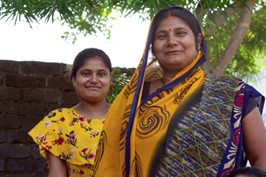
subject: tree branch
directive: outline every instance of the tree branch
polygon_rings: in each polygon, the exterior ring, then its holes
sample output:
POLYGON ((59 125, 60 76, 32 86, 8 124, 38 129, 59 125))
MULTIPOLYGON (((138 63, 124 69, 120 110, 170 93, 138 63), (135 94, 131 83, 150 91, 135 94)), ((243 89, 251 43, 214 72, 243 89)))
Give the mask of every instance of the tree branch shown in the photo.
POLYGON ((244 38, 248 31, 250 23, 251 23, 252 15, 252 11, 250 11, 254 8, 256 1, 257 0, 246 0, 246 7, 242 5, 243 9, 241 11, 239 21, 237 26, 226 48, 223 53, 222 53, 216 66, 212 71, 213 74, 220 75, 224 72, 229 64, 233 58, 235 54, 242 42, 244 38))

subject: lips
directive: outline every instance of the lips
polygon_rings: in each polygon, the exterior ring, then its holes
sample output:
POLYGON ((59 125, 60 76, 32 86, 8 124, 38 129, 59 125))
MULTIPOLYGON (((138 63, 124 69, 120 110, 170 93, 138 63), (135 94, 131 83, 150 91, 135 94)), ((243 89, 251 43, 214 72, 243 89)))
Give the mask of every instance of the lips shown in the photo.
POLYGON ((169 51, 165 52, 165 55, 170 56, 174 56, 179 54, 183 51, 177 50, 173 51, 169 51))
POLYGON ((101 89, 101 87, 97 86, 86 86, 87 89, 92 90, 97 90, 101 89))
POLYGON ((173 51, 168 51, 164 53, 167 55, 176 54, 182 52, 181 50, 175 50, 173 51))

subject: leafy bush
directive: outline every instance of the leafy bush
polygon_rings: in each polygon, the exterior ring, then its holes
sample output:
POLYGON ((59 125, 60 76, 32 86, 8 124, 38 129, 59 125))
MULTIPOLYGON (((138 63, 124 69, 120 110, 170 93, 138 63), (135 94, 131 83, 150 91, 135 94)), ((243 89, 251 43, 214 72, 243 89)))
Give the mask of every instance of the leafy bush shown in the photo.
POLYGON ((123 72, 122 71, 120 68, 116 67, 117 68, 113 68, 112 75, 112 82, 110 88, 110 90, 107 96, 106 100, 108 103, 112 103, 116 97, 123 88, 129 81, 130 80, 130 76, 127 73, 123 72))

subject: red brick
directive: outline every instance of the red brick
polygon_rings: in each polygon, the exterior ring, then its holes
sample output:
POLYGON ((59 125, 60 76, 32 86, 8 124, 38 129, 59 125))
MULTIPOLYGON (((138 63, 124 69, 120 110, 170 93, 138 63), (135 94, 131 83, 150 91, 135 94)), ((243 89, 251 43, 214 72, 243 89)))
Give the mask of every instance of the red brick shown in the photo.
POLYGON ((61 102, 62 96, 62 92, 58 89, 49 89, 41 88, 37 88, 35 89, 22 89, 23 97, 23 101, 29 102, 29 101, 33 102, 48 103, 59 103, 59 105, 62 101, 61 102))
POLYGON ((22 126, 21 125, 22 122, 20 117, 16 115, 0 115, 0 129, 17 129, 22 126))
POLYGON ((9 144, 13 143, 17 144, 18 143, 28 144, 32 142, 32 140, 30 136, 27 134, 29 133, 23 130, 9 130, 7 134, 7 143, 11 143, 9 144))
POLYGON ((29 157, 30 155, 30 147, 26 145, 20 144, 0 144, 0 157, 3 158, 7 157, 10 158, 22 158, 29 157))
POLYGON ((65 64, 55 63, 36 62, 34 62, 36 61, 25 61, 20 63, 20 73, 22 74, 39 75, 43 76, 56 75, 60 75, 62 74, 65 67, 66 67, 65 64))
POLYGON ((65 91, 63 94, 62 103, 66 105, 76 104, 80 101, 79 100, 78 96, 77 96, 75 91, 65 91))
POLYGON ((6 86, 13 87, 31 88, 41 87, 45 87, 45 79, 44 77, 34 76, 26 75, 8 74, 6 77, 6 86))
POLYGON ((19 102, 21 103, 13 102, 5 102, 4 106, 0 104, 0 111, 8 115, 27 115, 43 115, 44 111, 44 104, 40 103, 35 103, 19 102))
POLYGON ((4 74, 1 74, 0 72, 0 86, 3 86, 4 82, 4 74))
POLYGON ((55 77, 47 77, 47 83, 46 87, 49 88, 67 89, 74 89, 71 80, 64 76, 57 76, 55 77))
POLYGON ((19 62, 6 60, 0 60, 0 73, 18 73, 19 67, 19 62))
POLYGON ((21 95, 20 94, 20 90, 19 88, 7 87, 0 87, 0 101, 9 100, 19 100, 21 95))

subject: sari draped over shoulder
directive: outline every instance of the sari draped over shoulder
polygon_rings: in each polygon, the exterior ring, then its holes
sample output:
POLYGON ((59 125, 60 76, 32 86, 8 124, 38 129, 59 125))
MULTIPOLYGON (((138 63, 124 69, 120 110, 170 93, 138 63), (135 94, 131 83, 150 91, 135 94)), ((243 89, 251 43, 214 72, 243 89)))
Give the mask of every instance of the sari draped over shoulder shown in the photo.
POLYGON ((155 62, 147 64, 153 26, 152 21, 148 37, 145 51, 138 67, 135 71, 130 81, 123 89, 113 103, 108 113, 101 136, 99 147, 96 158, 95 173, 95 177, 128 177, 181 176, 225 176, 233 169, 240 167, 245 161, 243 145, 242 120, 248 98, 259 98, 258 104, 261 112, 264 101, 264 97, 252 87, 240 80, 224 76, 220 77, 216 77, 211 75, 206 75, 200 67, 205 60, 206 50, 206 44, 203 38, 201 45, 201 49, 192 63, 181 71, 169 82, 144 99, 141 99, 144 82, 150 82, 162 77, 162 72, 159 66, 155 62))

